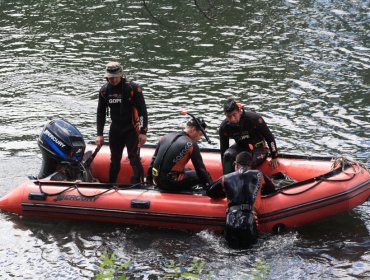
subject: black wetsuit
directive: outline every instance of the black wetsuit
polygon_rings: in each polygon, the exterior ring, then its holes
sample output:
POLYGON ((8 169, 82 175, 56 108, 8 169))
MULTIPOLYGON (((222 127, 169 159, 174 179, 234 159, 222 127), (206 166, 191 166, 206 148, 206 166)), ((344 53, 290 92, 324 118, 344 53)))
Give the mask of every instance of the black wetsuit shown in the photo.
POLYGON ((242 168, 240 170, 223 176, 209 188, 206 194, 213 198, 223 198, 227 196, 228 202, 225 230, 224 235, 230 247, 235 248, 245 248, 256 242, 258 235, 256 224, 253 213, 254 208, 258 209, 260 203, 262 184, 263 186, 265 178, 262 172, 255 170, 246 170, 242 168))
POLYGON ((127 82, 126 79, 123 79, 116 87, 108 83, 103 86, 100 90, 97 111, 97 135, 102 137, 106 118, 108 114, 108 106, 110 110, 110 116, 112 120, 109 133, 109 142, 111 154, 111 160, 109 177, 109 181, 113 183, 117 181, 118 174, 120 170, 120 164, 124 147, 127 146, 128 155, 133 171, 134 176, 130 179, 132 183, 136 183, 142 181, 144 174, 142 165, 140 161, 140 151, 138 147, 139 142, 138 138, 139 134, 147 134, 148 118, 146 106, 141 87, 139 84, 132 82, 127 82))
POLYGON ((199 148, 196 142, 192 141, 190 137, 184 132, 178 133, 171 133, 162 137, 158 143, 149 168, 147 180, 149 181, 153 180, 156 185, 163 189, 170 190, 186 190, 200 183, 207 188, 212 182, 212 181, 206 169, 201 156, 199 148), (184 167, 190 159, 194 165, 195 171, 184 167))
POLYGON ((265 142, 266 141, 271 153, 272 158, 277 158, 278 154, 275 139, 264 120, 259 114, 251 112, 247 112, 243 110, 239 124, 232 124, 226 118, 221 124, 219 130, 221 157, 223 163, 224 175, 233 171, 233 164, 237 154, 243 151, 247 151, 251 152, 253 159, 253 168, 262 163, 267 157, 268 151, 265 142), (235 140, 235 144, 229 147, 229 139, 231 138, 235 140))

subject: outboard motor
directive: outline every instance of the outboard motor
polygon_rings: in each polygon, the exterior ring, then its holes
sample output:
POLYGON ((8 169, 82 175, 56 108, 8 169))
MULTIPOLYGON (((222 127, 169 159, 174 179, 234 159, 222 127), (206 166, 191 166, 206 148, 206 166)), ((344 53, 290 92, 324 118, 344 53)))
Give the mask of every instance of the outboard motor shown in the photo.
POLYGON ((82 161, 86 146, 82 135, 76 127, 70 123, 62 119, 49 122, 43 129, 38 140, 38 144, 42 153, 42 166, 38 178, 41 179, 49 176, 55 173, 56 177, 54 180, 73 180, 82 179, 83 167, 82 161))

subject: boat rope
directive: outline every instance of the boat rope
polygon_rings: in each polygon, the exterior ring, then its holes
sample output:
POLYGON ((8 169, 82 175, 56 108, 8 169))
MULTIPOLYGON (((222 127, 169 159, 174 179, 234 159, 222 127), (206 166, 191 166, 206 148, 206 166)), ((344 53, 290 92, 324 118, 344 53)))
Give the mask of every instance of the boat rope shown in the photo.
POLYGON ((102 192, 97 194, 91 195, 87 195, 82 193, 79 189, 79 184, 78 180, 75 184, 65 188, 62 190, 58 192, 54 193, 49 193, 45 192, 42 188, 42 184, 43 183, 39 182, 39 188, 40 192, 48 196, 57 196, 62 194, 69 190, 74 189, 76 189, 79 194, 84 197, 91 198, 97 196, 99 196, 107 192, 112 190, 116 191, 118 190, 117 186, 113 186, 102 192))
POLYGON ((91 198, 102 195, 112 190, 117 191, 123 189, 131 189, 136 187, 140 185, 145 185, 145 183, 139 183, 128 186, 124 188, 121 186, 117 185, 113 185, 105 190, 99 193, 91 195, 85 194, 84 193, 80 191, 80 185, 81 181, 76 181, 71 185, 58 192, 54 193, 49 193, 45 192, 42 188, 42 182, 38 180, 38 184, 40 192, 48 196, 57 196, 62 194, 67 191, 72 189, 76 189, 76 190, 82 197, 91 198))
POLYGON ((110 188, 106 189, 106 190, 99 193, 98 194, 88 195, 81 192, 79 186, 79 182, 77 182, 74 186, 74 187, 79 194, 83 197, 87 198, 91 198, 99 196, 104 194, 112 190, 116 192, 117 190, 118 192, 118 188, 117 186, 113 186, 110 188))
MULTIPOLYGON (((121 189, 123 188, 120 188, 116 185, 114 185, 106 190, 100 193, 92 195, 88 195, 81 192, 79 187, 79 183, 81 182, 77 182, 74 186, 78 193, 82 196, 87 198, 91 198, 102 195, 110 191, 111 190, 117 191, 121 189)), ((140 183, 135 184, 128 186, 123 189, 127 190, 125 189, 131 189, 136 187, 140 185, 142 185, 144 184, 140 182, 140 183)))
POLYGON ((342 167, 342 172, 346 174, 351 174, 345 171, 345 166, 349 165, 353 166, 351 167, 356 171, 352 174, 357 174, 361 173, 362 175, 365 171, 369 173, 370 173, 370 168, 363 163, 358 161, 353 161, 347 158, 343 157, 339 157, 334 160, 333 159, 332 170, 338 168, 342 167), (357 171, 355 170, 355 166, 357 167, 357 171))
POLYGON ((365 171, 370 172, 366 165, 361 162, 353 161, 344 157, 339 157, 334 159, 331 167, 331 171, 325 174, 312 178, 299 182, 289 185, 283 187, 277 190, 277 192, 288 196, 299 195, 308 191, 314 188, 320 184, 325 181, 330 182, 343 182, 352 180, 356 175, 365 171), (286 189, 290 189, 294 187, 302 186, 313 182, 317 182, 305 190, 294 193, 289 193, 283 191, 286 189), (344 179, 328 179, 331 177, 339 173, 343 173, 351 177, 344 179), (353 172, 348 172, 347 170, 350 166, 353 170, 353 172))
POLYGON ((46 193, 42 188, 42 184, 39 180, 38 184, 40 192, 48 196, 57 196, 67 191, 68 190, 75 188, 72 186, 70 186, 66 188, 59 192, 53 193, 46 193))

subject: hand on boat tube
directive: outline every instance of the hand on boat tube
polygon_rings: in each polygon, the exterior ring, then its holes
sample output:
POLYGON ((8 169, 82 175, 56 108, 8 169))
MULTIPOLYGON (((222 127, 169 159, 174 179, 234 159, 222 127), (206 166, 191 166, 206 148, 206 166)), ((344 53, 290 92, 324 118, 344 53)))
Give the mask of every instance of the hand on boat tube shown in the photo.
POLYGON ((273 158, 275 159, 271 159, 271 162, 270 160, 269 164, 272 169, 276 169, 279 165, 279 162, 277 158, 273 158))
POLYGON ((148 137, 144 134, 139 134, 139 147, 143 146, 146 142, 147 138, 148 137))
POLYGON ((102 147, 104 143, 104 137, 102 136, 97 136, 96 139, 96 144, 98 148, 102 147))

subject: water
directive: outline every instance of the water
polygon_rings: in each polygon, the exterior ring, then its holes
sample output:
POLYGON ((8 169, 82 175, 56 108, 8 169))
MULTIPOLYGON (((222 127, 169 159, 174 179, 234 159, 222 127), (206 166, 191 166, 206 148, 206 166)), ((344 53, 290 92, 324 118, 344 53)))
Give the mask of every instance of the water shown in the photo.
MULTIPOLYGON (((36 141, 43 125, 54 118, 64 118, 75 124, 87 139, 95 139, 95 114, 98 90, 103 83, 104 64, 114 59, 122 63, 129 79, 135 79, 142 84, 150 115, 148 142, 155 143, 162 134, 181 129, 186 118, 178 114, 182 108, 203 116, 209 125, 209 134, 214 144, 201 143, 203 147, 218 147, 217 129, 223 118, 221 105, 229 96, 241 100, 247 108, 262 114, 276 137, 281 152, 311 155, 342 155, 369 163, 370 62, 368 1, 217 1, 207 10, 208 1, 134 1, 0 1, 0 162, 1 182, 0 195, 4 195, 29 175, 37 174, 40 167, 40 156, 36 141)), ((130 268, 130 275, 137 278, 154 279, 168 272, 169 262, 173 261, 180 266, 187 266, 192 259, 205 261, 205 271, 211 273, 213 279, 251 279, 259 260, 270 269, 268 279, 365 279, 370 277, 369 247, 370 215, 369 205, 365 204, 346 214, 280 235, 264 235, 251 250, 238 251, 227 249, 221 236, 211 232, 185 232, 101 224, 31 219, 0 213, 0 279, 91 279, 100 264, 99 258, 106 250, 116 253, 119 262, 132 261, 136 264, 130 268)))

